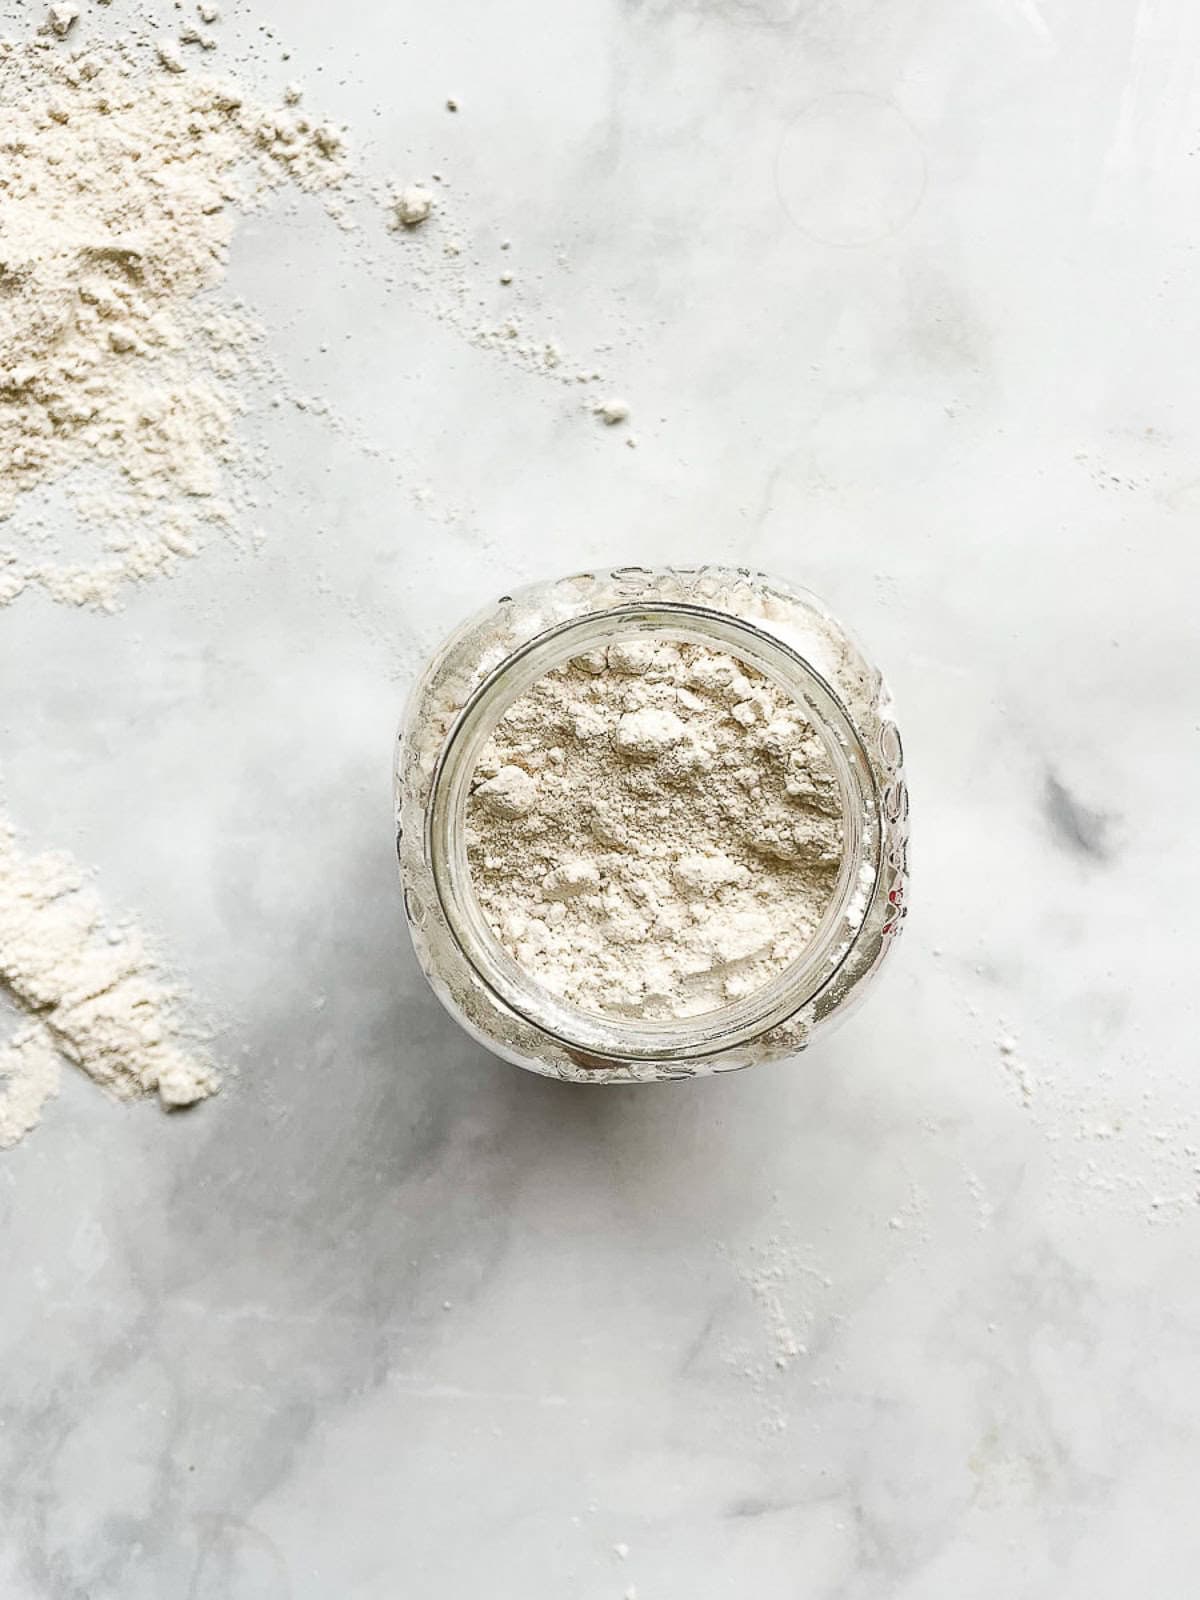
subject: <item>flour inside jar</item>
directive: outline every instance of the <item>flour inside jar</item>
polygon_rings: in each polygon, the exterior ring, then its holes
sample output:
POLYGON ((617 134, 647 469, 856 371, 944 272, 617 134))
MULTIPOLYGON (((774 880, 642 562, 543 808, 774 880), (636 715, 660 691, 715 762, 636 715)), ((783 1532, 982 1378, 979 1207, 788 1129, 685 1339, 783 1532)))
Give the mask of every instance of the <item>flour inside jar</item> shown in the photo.
POLYGON ((498 942, 534 981, 563 1000, 589 1012, 629 1019, 670 1020, 701 1015, 742 1000, 768 983, 804 953, 834 893, 843 851, 840 790, 829 753, 802 704, 748 663, 707 645, 639 635, 580 656, 546 674, 505 712, 479 756, 467 804, 467 854, 475 895, 498 942))

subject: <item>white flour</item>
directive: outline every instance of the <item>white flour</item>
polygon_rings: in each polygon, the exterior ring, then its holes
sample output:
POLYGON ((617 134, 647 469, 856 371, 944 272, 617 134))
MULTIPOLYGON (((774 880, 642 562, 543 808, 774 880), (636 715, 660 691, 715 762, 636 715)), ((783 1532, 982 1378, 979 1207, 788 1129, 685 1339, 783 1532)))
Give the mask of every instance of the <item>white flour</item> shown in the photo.
POLYGON ((50 6, 47 21, 51 31, 59 38, 64 38, 70 31, 79 16, 79 8, 72 4, 57 4, 50 6))
POLYGON ((606 424, 612 426, 628 420, 630 409, 628 404, 625 400, 613 397, 605 400, 596 407, 597 413, 606 424))
POLYGON ((421 185, 410 185, 400 190, 396 195, 394 201, 394 212, 397 225, 409 228, 418 226, 429 218, 433 207, 433 194, 421 185))
POLYGON ((48 1029, 42 1023, 32 1022, 18 1028, 7 1045, 0 1046, 0 1149, 10 1148, 38 1124, 45 1102, 58 1093, 61 1059, 48 1029))
POLYGON ((136 925, 111 923, 79 866, 64 854, 21 855, 8 826, 0 820, 0 987, 30 1019, 0 1051, 0 1149, 13 1144, 36 1124, 44 1101, 57 1091, 59 1055, 70 1060, 118 1098, 129 1099, 156 1092, 164 1108, 188 1105, 217 1091, 218 1078, 207 1062, 184 1046, 175 1017, 176 992, 163 981, 136 925))
POLYGON ((242 402, 232 380, 245 369, 255 333, 244 317, 196 298, 223 277, 235 209, 287 178, 310 190, 338 184, 346 171, 342 133, 292 110, 267 111, 250 105, 234 86, 188 70, 172 44, 160 45, 156 67, 141 67, 119 49, 73 51, 46 38, 22 44, 0 43, 0 211, 0 520, 11 515, 21 494, 63 478, 80 520, 105 534, 104 553, 77 563, 62 562, 27 532, 18 547, 0 548, 0 605, 35 585, 61 601, 113 609, 124 584, 172 571, 181 558, 195 554, 209 529, 231 526, 235 510, 223 493, 223 468, 236 458, 232 425, 242 402))
POLYGON ((707 1012, 753 993, 802 953, 832 895, 843 842, 838 789, 827 752, 797 702, 745 664, 701 645, 639 640, 613 644, 547 675, 510 708, 482 753, 468 805, 468 855, 477 897, 501 945, 542 985, 581 1009, 650 1018, 679 1018, 707 1012))

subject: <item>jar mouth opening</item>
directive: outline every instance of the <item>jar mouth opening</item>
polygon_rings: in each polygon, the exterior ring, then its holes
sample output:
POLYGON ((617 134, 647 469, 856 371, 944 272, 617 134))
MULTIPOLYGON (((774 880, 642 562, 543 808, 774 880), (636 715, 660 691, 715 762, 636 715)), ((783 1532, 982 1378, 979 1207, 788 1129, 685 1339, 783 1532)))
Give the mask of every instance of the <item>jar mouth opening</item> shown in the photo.
POLYGON ((434 770, 426 822, 426 851, 442 915, 465 961, 493 996, 526 1022, 583 1056, 642 1063, 722 1052, 784 1023, 819 994, 845 961, 873 902, 880 878, 879 798, 872 768, 847 710, 829 684, 801 654, 751 623, 719 610, 681 602, 651 602, 604 608, 546 629, 506 656, 473 692, 449 730, 434 770), (466 806, 479 754, 503 713, 548 672, 597 645, 648 635, 719 646, 758 670, 806 708, 829 756, 839 789, 843 846, 837 879, 818 926, 800 954, 765 984, 730 1004, 683 1018, 643 1019, 582 1009, 554 994, 504 950, 482 914, 466 852, 466 806))

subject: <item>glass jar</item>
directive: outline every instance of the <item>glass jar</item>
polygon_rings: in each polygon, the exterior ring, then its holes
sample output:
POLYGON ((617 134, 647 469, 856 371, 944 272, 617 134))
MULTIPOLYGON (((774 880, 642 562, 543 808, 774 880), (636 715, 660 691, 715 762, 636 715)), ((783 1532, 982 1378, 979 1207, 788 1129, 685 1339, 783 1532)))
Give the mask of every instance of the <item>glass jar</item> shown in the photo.
POLYGON ((908 809, 900 738, 883 677, 818 599, 775 578, 744 570, 708 566, 694 569, 623 569, 580 574, 506 595, 455 631, 429 663, 412 691, 399 736, 395 767, 397 842, 405 907, 416 955, 435 993, 456 1020, 490 1050, 516 1064, 567 1081, 614 1083, 693 1077, 797 1053, 860 998, 899 932, 906 908, 908 809), (467 861, 465 817, 469 787, 481 751, 501 715, 548 671, 590 650, 640 635, 702 643, 746 661, 801 704, 827 748, 840 790, 844 850, 833 895, 809 944, 792 964, 751 995, 701 1015, 663 1022, 583 1012, 539 985, 501 946, 482 916, 467 861))

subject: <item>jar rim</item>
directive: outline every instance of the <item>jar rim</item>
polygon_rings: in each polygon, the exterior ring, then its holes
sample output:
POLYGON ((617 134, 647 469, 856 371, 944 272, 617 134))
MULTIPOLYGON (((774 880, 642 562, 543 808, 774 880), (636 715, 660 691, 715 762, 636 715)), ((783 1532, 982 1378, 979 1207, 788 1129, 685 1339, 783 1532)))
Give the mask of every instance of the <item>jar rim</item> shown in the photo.
POLYGON ((632 601, 585 611, 540 631, 506 654, 473 690, 446 733, 431 778, 424 844, 442 917, 459 952, 494 999, 566 1050, 602 1062, 647 1063, 697 1058, 737 1048, 782 1025, 817 998, 843 966, 876 898, 882 871, 880 796, 874 769, 848 710, 827 680, 797 649, 753 622, 717 607, 676 599, 632 601), (596 642, 649 634, 719 644, 769 677, 807 708, 831 758, 839 789, 843 837, 838 879, 818 926, 798 957, 767 983, 736 1002, 690 1017, 655 1020, 629 1018, 584 1010, 551 993, 504 950, 483 916, 466 856, 465 821, 467 795, 480 751, 503 712, 545 674, 596 642))

